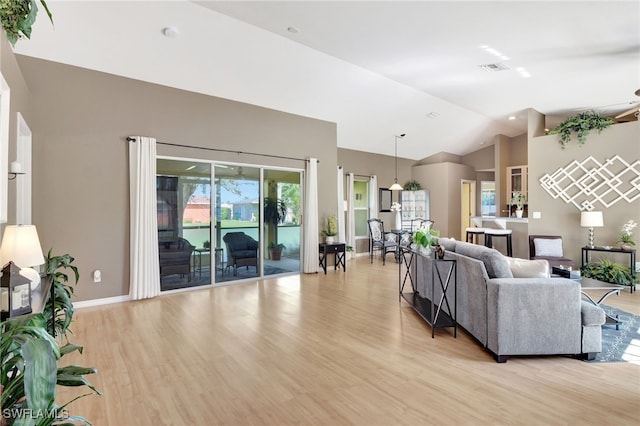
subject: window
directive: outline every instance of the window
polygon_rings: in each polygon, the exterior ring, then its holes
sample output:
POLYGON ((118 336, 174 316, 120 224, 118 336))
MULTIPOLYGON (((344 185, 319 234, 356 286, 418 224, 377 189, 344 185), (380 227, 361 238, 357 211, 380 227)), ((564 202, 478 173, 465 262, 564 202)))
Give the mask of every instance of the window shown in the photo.
POLYGON ((354 208, 355 230, 355 234, 356 238, 368 238, 368 226, 367 221, 370 217, 369 212, 369 201, 368 196, 369 190, 368 185, 368 181, 354 180, 354 208))

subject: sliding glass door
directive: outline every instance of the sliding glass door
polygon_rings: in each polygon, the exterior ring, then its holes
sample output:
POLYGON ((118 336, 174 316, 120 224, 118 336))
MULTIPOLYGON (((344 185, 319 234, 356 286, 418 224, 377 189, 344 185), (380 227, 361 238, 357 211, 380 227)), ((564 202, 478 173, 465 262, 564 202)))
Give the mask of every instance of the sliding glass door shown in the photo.
POLYGON ((215 283, 222 283, 236 280, 259 277, 261 269, 260 242, 260 217, 261 169, 255 167, 239 165, 216 163, 214 167, 215 225, 215 237, 216 247, 215 260, 216 266, 215 283))
POLYGON ((268 168, 249 165, 159 158, 157 162, 157 210, 161 287, 162 291, 205 285, 220 284, 278 274, 300 272, 301 223, 301 171, 268 168))
POLYGON ((263 186, 265 192, 263 213, 264 233, 264 275, 270 275, 288 272, 300 272, 301 211, 301 173, 296 171, 264 169, 263 186))
POLYGON ((163 159, 157 159, 157 214, 161 291, 211 284, 210 276, 206 273, 202 275, 210 263, 211 219, 211 167, 209 163, 163 159))

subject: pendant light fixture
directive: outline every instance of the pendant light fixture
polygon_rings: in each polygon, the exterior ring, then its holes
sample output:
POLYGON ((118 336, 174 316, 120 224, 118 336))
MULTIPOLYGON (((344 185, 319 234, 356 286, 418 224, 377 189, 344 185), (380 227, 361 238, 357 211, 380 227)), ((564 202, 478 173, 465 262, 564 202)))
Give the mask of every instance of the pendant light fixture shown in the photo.
POLYGON ((398 182, 397 175, 398 177, 397 156, 397 146, 398 138, 403 138, 407 135, 404 133, 399 135, 395 135, 395 175, 394 184, 389 187, 389 190, 394 191, 403 190, 403 188, 398 182))

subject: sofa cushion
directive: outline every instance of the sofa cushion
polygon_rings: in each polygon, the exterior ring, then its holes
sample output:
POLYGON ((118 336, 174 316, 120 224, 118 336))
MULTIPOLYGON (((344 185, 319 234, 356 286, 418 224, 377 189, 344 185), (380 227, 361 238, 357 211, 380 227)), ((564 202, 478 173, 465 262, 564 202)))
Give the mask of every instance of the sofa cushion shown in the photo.
POLYGON ((535 253, 536 257, 563 257, 562 240, 563 239, 535 238, 534 241, 535 253))
POLYGON ((484 264, 489 278, 514 278, 507 258, 498 251, 494 249, 479 245, 458 241, 455 245, 455 252, 465 256, 467 256, 481 260, 484 264))
POLYGON ((438 239, 438 243, 447 251, 451 252, 455 251, 455 248, 456 240, 452 238, 441 237, 439 238, 438 239))
POLYGON ((514 278, 546 278, 550 277, 550 267, 548 261, 543 259, 534 260, 515 258, 507 258, 510 264, 511 271, 514 278))

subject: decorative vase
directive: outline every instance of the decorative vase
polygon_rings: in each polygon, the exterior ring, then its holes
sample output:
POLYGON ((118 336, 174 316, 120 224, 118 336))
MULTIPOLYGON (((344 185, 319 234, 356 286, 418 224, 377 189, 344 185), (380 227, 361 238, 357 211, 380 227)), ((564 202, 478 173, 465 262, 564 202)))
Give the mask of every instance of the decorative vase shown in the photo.
POLYGON ((395 222, 395 229, 402 229, 402 219, 400 211, 396 211, 395 222))
POLYGON ((624 250, 632 250, 632 245, 627 243, 624 243, 620 245, 620 248, 624 250))
POLYGON ((516 210, 515 213, 516 213, 516 217, 518 218, 522 218, 523 214, 523 210, 516 210))
POLYGON ((334 236, 325 236, 325 243, 328 244, 333 244, 334 240, 334 236))

